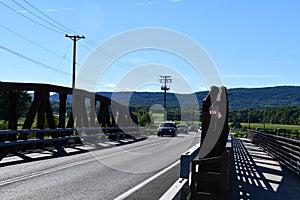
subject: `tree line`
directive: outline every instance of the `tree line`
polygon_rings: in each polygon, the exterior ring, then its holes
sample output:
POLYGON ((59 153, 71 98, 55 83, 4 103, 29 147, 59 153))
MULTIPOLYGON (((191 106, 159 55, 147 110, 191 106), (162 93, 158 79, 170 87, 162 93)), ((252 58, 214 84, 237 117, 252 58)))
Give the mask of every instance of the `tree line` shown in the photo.
MULTIPOLYGON (((271 107, 263 109, 238 109, 229 111, 229 122, 235 122, 246 123, 249 121, 252 123, 260 123, 283 124, 300 125, 300 107, 296 106, 279 106, 277 107, 271 107)), ((196 121, 200 120, 201 113, 192 108, 168 107, 168 113, 169 119, 177 121, 184 118, 192 121, 196 121)), ((7 128, 9 101, 9 97, 8 92, 0 92, 0 128, 4 130, 6 126, 7 128)), ((32 102, 32 98, 30 94, 26 92, 19 92, 18 114, 18 118, 25 118, 32 102)), ((137 116, 140 122, 140 125, 147 125, 147 123, 151 121, 149 116, 149 112, 150 106, 140 105, 136 105, 134 106, 130 106, 130 111, 134 112, 137 116)), ((59 114, 59 103, 55 101, 52 101, 51 104, 54 114, 59 114)), ((71 103, 67 102, 67 115, 69 115, 71 111, 71 103)), ((156 110, 151 110, 155 112, 161 112, 161 107, 156 110)))
POLYGON ((238 110, 230 111, 229 114, 229 121, 232 122, 237 122, 246 123, 249 121, 252 123, 260 123, 281 124, 300 125, 300 107, 294 106, 279 106, 281 107, 276 107, 263 109, 259 110, 251 109, 238 110))

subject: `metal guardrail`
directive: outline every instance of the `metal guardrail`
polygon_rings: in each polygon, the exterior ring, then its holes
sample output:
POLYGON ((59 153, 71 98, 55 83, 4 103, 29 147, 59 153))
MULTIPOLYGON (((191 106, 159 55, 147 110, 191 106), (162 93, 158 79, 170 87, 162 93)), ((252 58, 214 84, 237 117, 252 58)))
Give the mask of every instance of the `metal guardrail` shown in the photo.
MULTIPOLYGON (((180 177, 170 188, 160 199, 161 200, 171 200, 169 199, 176 200, 185 200, 190 199, 191 195, 190 187, 191 183, 191 178, 190 180, 191 172, 191 165, 192 161, 196 158, 199 153, 200 149, 200 143, 198 143, 198 144, 192 147, 187 151, 181 155, 180 162, 180 177)), ((232 145, 232 142, 231 133, 229 133, 226 145, 226 150, 230 150, 232 145)))
POLYGON ((257 131, 252 130, 248 130, 248 138, 255 144, 261 147, 262 148, 277 159, 283 164, 297 174, 300 175, 300 141, 292 139, 265 133, 257 131))
POLYGON ((280 128, 274 129, 258 128, 256 128, 255 131, 261 132, 274 135, 279 136, 280 136, 288 138, 300 140, 300 130, 296 131, 293 131, 285 129, 280 128))
POLYGON ((120 140, 125 138, 136 139, 140 138, 145 137, 144 133, 142 128, 137 129, 136 127, 125 127, 121 128, 113 127, 106 128, 96 127, 91 127, 89 128, 69 128, 47 129, 39 129, 17 130, 0 130, 0 153, 7 153, 14 150, 15 146, 19 150, 34 148, 39 145, 42 146, 45 144, 50 145, 55 145, 78 144, 82 144, 82 140, 86 140, 93 139, 96 143, 95 139, 103 137, 108 138, 114 140, 120 140), (42 134, 42 138, 35 138, 24 140, 16 139, 23 134, 42 134), (45 134, 46 135, 55 133, 57 137, 48 138, 44 138, 45 134), (14 139, 11 139, 10 136, 14 136, 14 139), (65 143, 58 143, 63 142, 65 143))
POLYGON ((160 199, 161 200, 168 200, 173 199, 171 200, 187 199, 189 195, 189 190, 190 180, 189 182, 190 176, 190 171, 192 159, 193 161, 199 153, 200 149, 200 143, 198 143, 198 144, 192 147, 187 151, 181 155, 180 162, 180 177, 171 187, 160 199))

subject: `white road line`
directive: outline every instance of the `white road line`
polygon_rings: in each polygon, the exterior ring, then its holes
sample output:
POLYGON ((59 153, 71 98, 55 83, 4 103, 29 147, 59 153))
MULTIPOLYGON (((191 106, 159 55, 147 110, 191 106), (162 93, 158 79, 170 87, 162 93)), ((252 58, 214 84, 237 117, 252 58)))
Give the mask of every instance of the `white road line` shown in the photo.
POLYGON ((26 174, 21 176, 8 179, 1 181, 0 182, 0 186, 1 186, 24 180, 40 176, 46 174, 69 168, 84 164, 91 162, 97 161, 99 159, 103 159, 122 154, 132 151, 138 150, 143 148, 157 145, 168 141, 169 140, 164 140, 159 142, 147 144, 142 146, 133 148, 126 150, 122 150, 119 152, 117 152, 109 154, 103 156, 90 158, 85 160, 79 161, 72 163, 67 164, 62 166, 58 166, 53 168, 44 170, 45 171, 35 172, 30 174, 26 174))
POLYGON ((149 178, 132 188, 126 192, 122 194, 113 200, 122 200, 126 198, 149 183, 160 176, 168 171, 180 163, 180 160, 177 161, 168 167, 156 174, 149 178))

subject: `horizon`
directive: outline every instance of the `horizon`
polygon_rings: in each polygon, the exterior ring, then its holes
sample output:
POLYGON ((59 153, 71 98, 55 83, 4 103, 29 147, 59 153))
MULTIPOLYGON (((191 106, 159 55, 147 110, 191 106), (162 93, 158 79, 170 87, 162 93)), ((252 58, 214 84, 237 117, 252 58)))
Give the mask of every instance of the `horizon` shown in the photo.
MULTIPOLYGON (((300 86, 290 85, 279 85, 277 86, 258 87, 248 87, 250 88, 244 87, 232 88, 228 88, 225 86, 227 90, 244 89, 263 89, 270 88, 287 87, 299 87, 300 89, 300 86)), ((112 93, 116 92, 114 93, 135 93, 133 92, 138 93, 163 93, 163 91, 98 91, 95 93, 103 92, 112 93)), ((204 90, 200 91, 196 91, 192 93, 179 93, 167 92, 167 94, 191 94, 201 92, 209 92, 209 90, 204 90)))
POLYGON ((300 28, 297 24, 300 18, 299 8, 300 2, 296 1, 282 2, 264 2, 259 1, 226 3, 201 2, 196 0, 122 1, 89 1, 77 0, 76 4, 71 5, 67 2, 61 1, 47 1, 28 0, 17 2, 0 2, 1 17, 0 28, 2 39, 0 50, 2 57, 0 68, 0 81, 7 82, 25 82, 50 84, 70 87, 72 83, 72 71, 73 41, 64 35, 84 35, 85 39, 77 40, 76 61, 76 82, 79 88, 91 88, 95 91, 140 91, 159 92, 161 85, 159 80, 161 75, 170 75, 173 80, 170 84, 170 92, 176 93, 208 91, 214 80, 218 86, 225 85, 228 89, 243 88, 258 88, 284 86, 300 86, 300 81, 298 77, 300 73, 300 28), (130 50, 130 45, 136 41, 147 42, 153 35, 146 35, 151 28, 160 29, 161 33, 158 37, 160 43, 149 43, 145 46, 136 46, 130 50), (90 60, 93 54, 97 56, 97 63, 102 63, 105 59, 111 61, 108 65, 95 68, 96 72, 90 70, 88 74, 84 74, 84 70, 94 63, 90 60), (108 43, 130 32, 141 32, 131 42, 128 37, 128 43, 108 43), (162 37, 167 30, 171 34, 177 34, 176 42, 165 44, 166 40, 173 37, 162 37), (180 52, 175 49, 183 50, 187 41, 192 42, 199 48, 180 52), (205 57, 205 61, 197 63, 192 60, 193 54, 201 60, 205 57), (126 47, 127 51, 118 53, 121 49, 126 47), (133 83, 132 78, 140 78, 133 83), (161 43, 166 46, 157 46, 161 43))

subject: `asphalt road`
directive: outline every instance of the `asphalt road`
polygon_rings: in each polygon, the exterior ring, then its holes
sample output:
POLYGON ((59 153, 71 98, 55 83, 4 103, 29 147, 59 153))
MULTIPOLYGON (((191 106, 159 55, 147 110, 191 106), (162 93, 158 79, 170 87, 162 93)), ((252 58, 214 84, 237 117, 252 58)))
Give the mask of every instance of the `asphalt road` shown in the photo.
POLYGON ((69 156, 65 156, 16 164, 7 165, 0 167, 0 189, 1 199, 103 199, 114 199, 119 197, 127 199, 159 199, 167 190, 179 177, 179 164, 177 164, 181 154, 199 141, 199 134, 193 133, 188 135, 184 134, 180 134, 176 137, 162 137, 150 136, 145 140, 120 146, 114 146, 96 150, 91 146, 87 145, 83 148, 91 149, 87 152, 69 156), (157 174, 174 163, 171 169, 159 176, 157 174), (126 194, 127 190, 132 192, 126 194))

